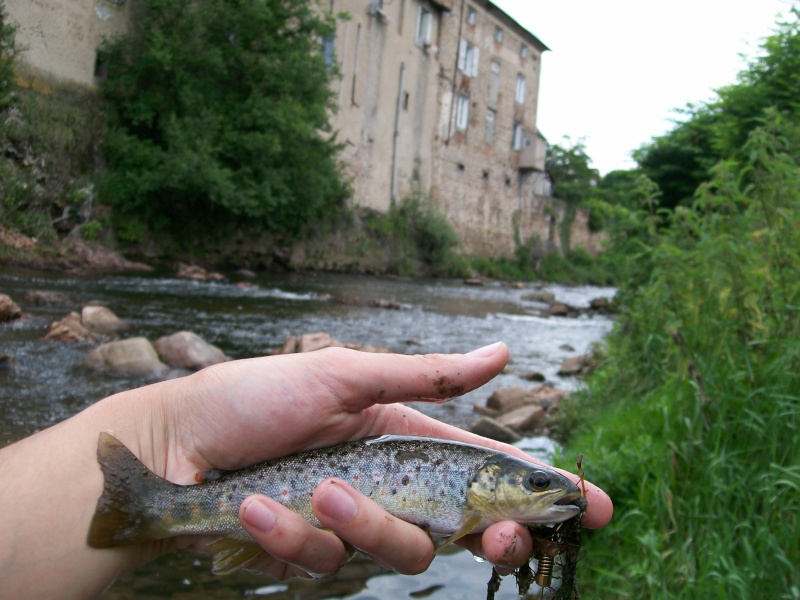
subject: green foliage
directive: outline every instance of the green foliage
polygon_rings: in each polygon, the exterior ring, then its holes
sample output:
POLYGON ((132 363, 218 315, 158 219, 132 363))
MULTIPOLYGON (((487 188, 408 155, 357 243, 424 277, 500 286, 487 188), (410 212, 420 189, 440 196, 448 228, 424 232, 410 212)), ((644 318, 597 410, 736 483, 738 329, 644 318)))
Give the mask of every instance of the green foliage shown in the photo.
POLYGON ((603 351, 602 366, 590 379, 572 418, 578 422, 566 456, 583 452, 586 475, 608 491, 617 506, 611 527, 587 539, 582 567, 582 591, 590 597, 673 598, 787 598, 800 596, 798 516, 800 512, 800 283, 800 167, 796 158, 800 149, 800 124, 773 111, 742 147, 746 162, 723 161, 712 170, 712 178, 699 188, 697 204, 670 212, 668 227, 653 226, 636 239, 649 255, 649 275, 622 289, 625 312, 603 351))
POLYGON ((0 0, 0 111, 9 105, 9 95, 13 88, 14 80, 14 62, 19 51, 16 45, 15 37, 17 28, 14 24, 9 22, 9 18, 5 6, 5 0, 0 0))
POLYGON ((127 238, 140 228, 124 224, 131 217, 148 228, 183 237, 216 228, 220 223, 249 223, 277 233, 294 233, 332 207, 340 205, 348 189, 339 176, 335 140, 329 135, 328 112, 332 105, 328 70, 319 49, 319 39, 334 35, 334 21, 311 2, 192 0, 142 0, 143 17, 133 35, 105 43, 104 50, 109 76, 101 88, 110 105, 111 121, 105 145, 109 171, 102 193, 118 211, 118 223, 127 238))
POLYGON ((640 167, 659 187, 663 193, 663 206, 671 208, 692 203, 697 188, 710 177, 711 171, 719 160, 745 160, 744 147, 749 135, 760 123, 768 109, 773 108, 790 115, 800 116, 800 103, 797 99, 797 91, 800 87, 800 9, 795 5, 788 21, 779 25, 776 32, 762 44, 762 53, 740 74, 736 83, 717 90, 717 99, 694 106, 690 105, 680 113, 685 117, 672 131, 655 139, 635 152, 634 156, 640 167))
POLYGON ((400 275, 429 275, 449 277, 460 277, 468 274, 468 260, 455 252, 461 240, 445 216, 439 212, 421 190, 415 189, 399 203, 391 206, 387 214, 363 208, 359 209, 354 229, 359 230, 358 223, 362 225, 357 245, 359 254, 376 253, 387 257, 386 271, 400 275))
POLYGON ((545 168, 553 184, 553 195, 572 206, 576 206, 589 197, 600 178, 597 170, 590 166, 591 160, 586 153, 585 146, 580 140, 572 145, 570 139, 566 138, 567 145, 563 146, 557 144, 548 148, 545 168))

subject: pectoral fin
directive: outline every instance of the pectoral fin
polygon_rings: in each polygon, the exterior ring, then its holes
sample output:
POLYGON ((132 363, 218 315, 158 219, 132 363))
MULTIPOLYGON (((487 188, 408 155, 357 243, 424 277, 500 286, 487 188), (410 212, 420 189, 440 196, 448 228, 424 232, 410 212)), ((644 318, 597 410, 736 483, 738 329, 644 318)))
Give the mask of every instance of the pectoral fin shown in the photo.
POLYGON ((443 545, 436 549, 434 554, 438 554, 444 548, 454 542, 470 533, 480 524, 484 517, 478 515, 466 516, 459 529, 445 541, 443 545))
POLYGON ((265 553, 263 549, 254 542, 229 539, 227 538, 221 538, 213 542, 210 546, 214 553, 213 557, 212 572, 216 575, 225 575, 248 566, 265 553))

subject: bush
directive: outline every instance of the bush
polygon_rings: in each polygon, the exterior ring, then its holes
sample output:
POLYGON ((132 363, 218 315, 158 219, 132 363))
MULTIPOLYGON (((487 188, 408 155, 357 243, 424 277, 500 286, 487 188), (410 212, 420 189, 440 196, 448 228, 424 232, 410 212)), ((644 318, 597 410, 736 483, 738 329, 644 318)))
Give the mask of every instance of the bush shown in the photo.
POLYGON ((333 98, 329 85, 330 74, 319 50, 319 39, 334 35, 334 22, 312 2, 196 0, 142 0, 143 17, 133 35, 106 43, 103 49, 108 67, 108 78, 101 88, 110 105, 111 121, 105 145, 109 171, 102 194, 115 207, 120 228, 131 217, 151 228, 185 239, 216 230, 224 223, 254 225, 272 233, 296 234, 302 227, 342 203, 349 191, 341 179, 336 154, 339 147, 329 132, 328 114, 333 98))
POLYGON ((794 156, 800 156, 800 126, 775 115, 751 135, 745 150, 748 163, 720 163, 711 181, 701 187, 695 207, 675 211, 669 226, 651 238, 652 272, 644 286, 624 289, 627 309, 604 351, 603 367, 592 376, 577 408, 578 429, 566 455, 584 452, 587 475, 608 490, 616 505, 616 517, 607 531, 587 539, 582 588, 590 597, 788 598, 800 595, 798 519, 800 512, 800 306, 800 228, 800 169, 794 156))

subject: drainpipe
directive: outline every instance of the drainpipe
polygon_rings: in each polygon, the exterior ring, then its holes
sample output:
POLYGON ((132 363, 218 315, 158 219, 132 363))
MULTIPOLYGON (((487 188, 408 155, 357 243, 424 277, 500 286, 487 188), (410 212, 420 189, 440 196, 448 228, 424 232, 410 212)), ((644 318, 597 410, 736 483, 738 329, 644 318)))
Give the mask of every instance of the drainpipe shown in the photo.
POLYGON ((394 128, 391 187, 391 205, 396 204, 398 192, 397 191, 398 184, 397 180, 398 174, 398 156, 400 129, 401 114, 403 107, 403 102, 405 75, 405 64, 401 61, 399 86, 397 100, 394 128))
POLYGON ((452 129, 453 114, 455 103, 455 98, 456 80, 458 69, 459 54, 461 37, 464 19, 464 8, 465 0, 462 0, 460 8, 458 34, 456 44, 456 55, 452 79, 451 92, 451 101, 448 122, 446 145, 449 145, 452 129))

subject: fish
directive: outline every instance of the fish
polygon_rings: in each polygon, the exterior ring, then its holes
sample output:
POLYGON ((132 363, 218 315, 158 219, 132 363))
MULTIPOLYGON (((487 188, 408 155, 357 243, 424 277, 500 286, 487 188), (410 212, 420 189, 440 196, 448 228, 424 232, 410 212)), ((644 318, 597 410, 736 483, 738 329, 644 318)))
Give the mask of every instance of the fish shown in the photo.
POLYGON ((478 445, 436 438, 385 435, 298 453, 234 471, 211 470, 197 475, 198 484, 177 485, 153 473, 121 442, 109 433, 99 434, 97 457, 104 476, 104 487, 91 522, 87 542, 92 548, 108 548, 185 535, 213 536, 213 573, 227 574, 250 565, 264 553, 242 526, 238 516, 240 504, 251 494, 267 494, 317 527, 322 527, 312 512, 311 500, 315 487, 326 478, 338 477, 400 519, 424 528, 434 538, 445 539, 437 551, 467 534, 483 532, 490 524, 510 519, 524 525, 555 524, 578 515, 585 506, 579 488, 569 479, 552 469, 509 454, 478 445))

